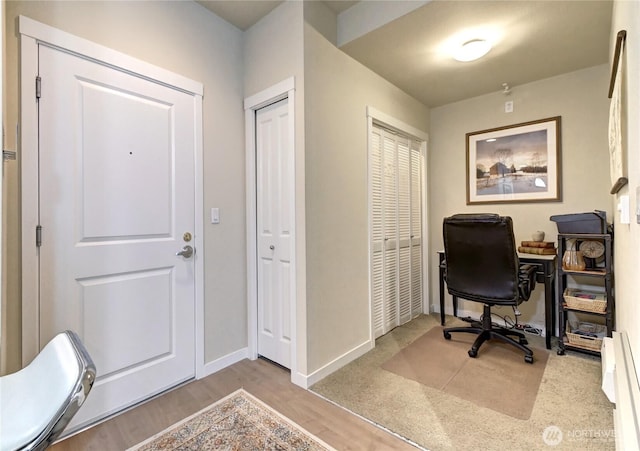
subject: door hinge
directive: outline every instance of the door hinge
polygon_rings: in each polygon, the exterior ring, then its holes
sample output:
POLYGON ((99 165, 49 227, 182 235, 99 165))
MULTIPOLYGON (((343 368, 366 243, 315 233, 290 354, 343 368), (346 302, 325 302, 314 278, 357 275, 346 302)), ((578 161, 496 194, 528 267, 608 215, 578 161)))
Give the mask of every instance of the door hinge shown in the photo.
POLYGON ((42 77, 38 76, 36 78, 36 85, 35 83, 36 91, 36 99, 40 99, 41 97, 41 78, 42 77))
POLYGON ((41 225, 37 225, 36 228, 36 245, 37 247, 41 247, 42 243, 42 227, 41 225))

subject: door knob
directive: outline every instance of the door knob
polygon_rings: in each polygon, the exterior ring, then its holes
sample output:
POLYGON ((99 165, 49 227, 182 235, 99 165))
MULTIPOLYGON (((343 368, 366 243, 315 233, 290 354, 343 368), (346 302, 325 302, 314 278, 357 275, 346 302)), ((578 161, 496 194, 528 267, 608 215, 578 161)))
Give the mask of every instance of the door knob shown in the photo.
POLYGON ((176 256, 181 256, 185 258, 190 258, 194 254, 194 250, 191 246, 187 245, 185 245, 182 250, 176 253, 176 256))
POLYGON ((274 245, 270 245, 269 248, 270 250, 274 250, 275 248, 275 246, 274 245))

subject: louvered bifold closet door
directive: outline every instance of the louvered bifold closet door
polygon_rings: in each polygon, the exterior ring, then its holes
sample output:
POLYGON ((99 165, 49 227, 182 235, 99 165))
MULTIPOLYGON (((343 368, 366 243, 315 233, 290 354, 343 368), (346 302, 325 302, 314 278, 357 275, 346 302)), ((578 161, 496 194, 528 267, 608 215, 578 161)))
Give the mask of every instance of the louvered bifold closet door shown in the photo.
POLYGON ((377 337, 383 334, 384 313, 384 288, 383 283, 384 277, 383 254, 384 237, 383 216, 383 163, 382 140, 381 134, 378 130, 374 130, 372 134, 372 146, 370 158, 371 196, 370 206, 371 216, 371 281, 372 285, 371 289, 373 322, 374 334, 377 337))
POLYGON ((422 284, 421 273, 421 164, 420 143, 374 126, 371 141, 370 170, 371 252, 371 286, 374 333, 376 338, 386 333, 397 326, 410 320, 421 312, 422 284))
POLYGON ((387 332, 398 325, 398 229, 397 213, 398 209, 397 198, 397 174, 396 143, 394 137, 384 132, 382 136, 383 158, 383 219, 384 241, 383 252, 384 272, 383 283, 384 291, 383 314, 383 333, 387 332))
POLYGON ((411 163, 411 204, 410 208, 411 214, 411 307, 412 318, 423 312, 422 299, 422 194, 422 179, 423 159, 421 151, 421 143, 412 140, 410 153, 411 163))
POLYGON ((411 287, 412 267, 411 254, 411 163, 409 144, 409 140, 402 137, 396 137, 398 169, 397 171, 398 185, 397 212, 398 234, 398 257, 399 261, 398 276, 399 303, 398 305, 400 325, 412 319, 411 287))

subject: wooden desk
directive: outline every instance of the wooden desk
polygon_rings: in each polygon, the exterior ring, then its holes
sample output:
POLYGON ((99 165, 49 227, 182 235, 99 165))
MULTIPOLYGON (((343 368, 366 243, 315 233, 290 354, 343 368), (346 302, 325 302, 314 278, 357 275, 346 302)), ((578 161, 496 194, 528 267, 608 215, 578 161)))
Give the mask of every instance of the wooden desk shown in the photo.
MULTIPOLYGON (((545 330, 546 348, 551 350, 551 338, 555 333, 556 314, 555 303, 555 291, 556 255, 541 255, 518 253, 518 256, 521 263, 536 265, 536 282, 544 284, 545 290, 545 330)), ((444 301, 445 293, 444 283, 445 285, 445 268, 444 263, 445 259, 445 255, 444 251, 438 251, 439 261, 439 275, 440 307, 441 325, 445 325, 444 301)), ((457 317, 457 297, 453 295, 453 314, 457 317)))

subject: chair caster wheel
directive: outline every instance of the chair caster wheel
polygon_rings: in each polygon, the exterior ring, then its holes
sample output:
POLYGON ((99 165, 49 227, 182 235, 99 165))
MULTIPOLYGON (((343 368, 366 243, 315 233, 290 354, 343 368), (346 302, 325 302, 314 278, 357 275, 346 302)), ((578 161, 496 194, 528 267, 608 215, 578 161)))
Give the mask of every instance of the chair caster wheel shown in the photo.
POLYGON ((525 362, 531 364, 533 364, 533 356, 529 355, 525 355, 524 358, 525 362))
POLYGON ((468 351, 468 355, 472 358, 475 358, 477 355, 477 350, 473 349, 471 349, 468 351))
POLYGON ((565 351, 562 349, 558 349, 557 351, 557 355, 565 355, 565 351))
POLYGON ((451 334, 449 332, 445 331, 443 331, 443 334, 445 339, 450 340, 451 338, 451 334))

